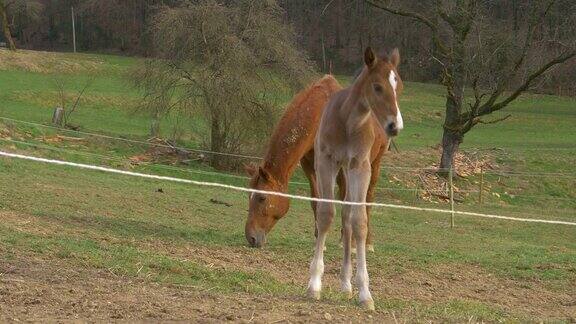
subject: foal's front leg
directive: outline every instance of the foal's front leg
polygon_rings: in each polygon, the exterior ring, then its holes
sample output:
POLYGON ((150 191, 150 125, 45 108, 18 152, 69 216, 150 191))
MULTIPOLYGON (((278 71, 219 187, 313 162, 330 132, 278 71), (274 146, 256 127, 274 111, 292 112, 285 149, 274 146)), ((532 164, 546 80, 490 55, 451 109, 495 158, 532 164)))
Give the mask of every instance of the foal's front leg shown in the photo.
MULTIPOLYGON (((323 255, 326 237, 334 216, 334 207, 332 203, 322 202, 317 203, 316 220, 317 233, 314 256, 310 266, 310 280, 308 286, 308 297, 319 300, 322 287, 322 277, 324 270, 324 266, 323 255)), ((334 190, 335 180, 338 170, 332 161, 329 160, 324 163, 319 164, 317 160, 316 164, 321 166, 316 168, 317 180, 319 194, 319 198, 330 199, 334 199, 334 190)))
POLYGON ((353 295, 351 282, 352 274, 352 228, 350 219, 351 213, 351 206, 345 204, 342 208, 342 234, 341 238, 343 246, 343 258, 341 272, 340 276, 341 284, 341 288, 343 292, 347 294, 350 299, 353 295))
MULTIPOLYGON (((356 283, 359 289, 359 299, 361 306, 370 310, 374 310, 374 304, 369 287, 369 280, 366 259, 366 242, 368 230, 368 222, 366 209, 366 205, 354 205, 349 207, 350 213, 350 221, 353 235, 356 241, 357 272, 356 273, 356 283)), ((370 162, 366 160, 348 171, 348 182, 347 201, 356 202, 366 202, 366 196, 370 180, 371 171, 370 166, 370 162)), ((347 260, 347 255, 345 255, 343 260, 347 260)))

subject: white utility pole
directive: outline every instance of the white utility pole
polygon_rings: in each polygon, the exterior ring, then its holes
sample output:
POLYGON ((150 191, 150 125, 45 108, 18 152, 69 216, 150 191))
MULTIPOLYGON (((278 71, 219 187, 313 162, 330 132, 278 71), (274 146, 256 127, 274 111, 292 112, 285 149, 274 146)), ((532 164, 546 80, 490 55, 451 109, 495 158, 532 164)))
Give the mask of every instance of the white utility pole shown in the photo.
POLYGON ((72 20, 73 42, 73 50, 75 54, 76 52, 76 40, 75 23, 75 18, 74 9, 72 6, 71 9, 72 20))

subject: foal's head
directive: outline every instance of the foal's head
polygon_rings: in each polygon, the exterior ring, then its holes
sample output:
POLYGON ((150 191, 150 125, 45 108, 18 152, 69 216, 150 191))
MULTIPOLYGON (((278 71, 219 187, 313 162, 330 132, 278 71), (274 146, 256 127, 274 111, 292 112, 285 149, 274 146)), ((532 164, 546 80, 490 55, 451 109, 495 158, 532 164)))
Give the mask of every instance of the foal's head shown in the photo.
MULTIPOLYGON (((288 212, 289 206, 289 199, 287 198, 274 195, 269 195, 257 193, 251 193, 249 197, 249 213, 245 228, 245 235, 249 245, 253 247, 260 247, 266 243, 266 236, 280 218, 281 218, 288 212)), ((251 177, 250 188, 266 191, 283 191, 282 185, 275 179, 270 174, 263 166, 247 166, 246 169, 251 177)))
POLYGON ((361 95, 365 105, 366 103, 376 116, 388 136, 396 136, 403 127, 403 121, 398 104, 398 97, 401 93, 403 88, 403 84, 397 70, 400 61, 400 57, 398 49, 394 49, 389 55, 381 57, 377 57, 369 46, 364 53, 365 68, 355 82, 359 83, 361 95))

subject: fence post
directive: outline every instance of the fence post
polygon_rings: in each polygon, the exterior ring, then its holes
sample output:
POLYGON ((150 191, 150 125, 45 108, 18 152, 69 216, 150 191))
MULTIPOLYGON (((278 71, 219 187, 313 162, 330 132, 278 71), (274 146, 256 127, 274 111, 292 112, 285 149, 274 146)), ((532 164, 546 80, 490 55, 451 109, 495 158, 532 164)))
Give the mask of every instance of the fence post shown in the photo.
POLYGON ((451 212, 452 210, 451 217, 451 228, 455 227, 454 226, 454 216, 455 218, 454 209, 454 204, 453 185, 453 169, 454 168, 450 167, 449 172, 449 186, 450 196, 451 212))
POLYGON ((60 107, 56 107, 53 112, 52 120, 52 124, 56 126, 61 127, 63 126, 65 112, 64 108, 60 107))
POLYGON ((419 194, 420 184, 421 180, 419 176, 416 183, 415 194, 414 200, 417 201, 419 198, 419 194))
POLYGON ((479 196, 479 203, 482 204, 483 202, 483 195, 484 183, 484 179, 483 164, 481 167, 480 181, 479 196))

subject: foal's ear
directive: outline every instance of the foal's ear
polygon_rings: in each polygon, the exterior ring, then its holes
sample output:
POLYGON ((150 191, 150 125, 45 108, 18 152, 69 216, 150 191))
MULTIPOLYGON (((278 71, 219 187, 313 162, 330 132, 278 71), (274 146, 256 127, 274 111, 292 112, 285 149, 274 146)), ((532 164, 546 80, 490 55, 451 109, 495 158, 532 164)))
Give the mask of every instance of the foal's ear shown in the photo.
POLYGON ((367 67, 369 68, 373 68, 376 64, 376 57, 371 47, 367 47, 364 53, 364 61, 367 67))
POLYGON ((389 56, 389 60, 392 65, 396 68, 400 63, 400 56, 398 48, 394 48, 390 54, 389 56))
POLYGON ((247 174, 251 177, 255 175, 257 171, 258 166, 253 163, 247 163, 249 164, 244 164, 244 168, 247 174))

